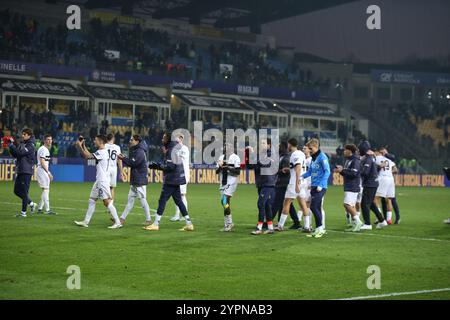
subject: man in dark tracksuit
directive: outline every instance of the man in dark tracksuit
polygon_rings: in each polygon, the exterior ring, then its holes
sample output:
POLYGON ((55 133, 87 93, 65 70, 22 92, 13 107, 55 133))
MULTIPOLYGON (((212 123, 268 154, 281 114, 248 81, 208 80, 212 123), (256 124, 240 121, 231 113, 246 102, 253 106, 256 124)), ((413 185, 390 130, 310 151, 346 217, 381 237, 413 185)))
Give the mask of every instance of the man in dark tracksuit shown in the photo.
MULTIPOLYGON (((279 167, 276 184, 275 191, 275 196, 274 201, 272 207, 272 219, 278 216, 278 221, 282 211, 287 187, 289 183, 290 177, 290 155, 287 150, 288 148, 286 142, 281 142, 279 146, 279 167)), ((289 210, 290 216, 294 223, 289 229, 300 229, 300 223, 294 206, 291 202, 290 211, 289 210)))
MULTIPOLYGON (((378 171, 377 166, 375 162, 375 157, 368 141, 362 141, 358 147, 361 157, 361 177, 363 190, 361 204, 361 208, 363 216, 364 221, 364 225, 359 230, 372 230, 372 226, 370 222, 370 210, 373 203, 378 186, 379 185, 377 179, 378 175, 378 171)), ((379 222, 380 221, 384 221, 384 219, 379 211, 375 205, 374 212, 379 222)), ((377 228, 379 227, 377 224, 377 228)))
POLYGON ((344 166, 338 166, 334 171, 338 173, 343 176, 344 180, 344 206, 346 213, 352 217, 352 221, 353 223, 351 227, 348 231, 357 232, 363 226, 355 207, 360 190, 361 178, 360 174, 361 164, 359 156, 356 153, 358 148, 353 144, 347 144, 344 148, 344 156, 346 159, 344 166))
POLYGON ((128 196, 128 201, 120 219, 122 225, 124 224, 127 216, 134 206, 135 198, 138 198, 144 211, 146 218, 145 225, 147 226, 151 224, 150 209, 146 197, 146 187, 148 183, 148 171, 147 156, 148 148, 146 144, 139 135, 133 135, 130 141, 130 148, 129 157, 126 157, 121 154, 119 157, 125 165, 131 168, 130 189, 128 196))
POLYGON ((37 206, 29 197, 29 190, 32 176, 34 173, 34 166, 36 161, 35 156, 35 140, 31 129, 25 128, 22 132, 22 142, 20 143, 16 140, 10 143, 9 148, 10 154, 17 159, 16 164, 16 176, 14 188, 15 195, 22 199, 22 206, 21 213, 16 215, 18 217, 26 217, 27 206, 29 205, 33 214, 37 206))
POLYGON ((152 162, 149 164, 149 168, 163 171, 164 181, 159 200, 155 223, 143 228, 150 231, 159 231, 159 223, 166 206, 167 201, 172 197, 175 203, 179 208, 187 224, 179 231, 193 231, 194 227, 191 221, 186 208, 182 200, 180 188, 180 185, 186 184, 185 174, 182 159, 177 155, 182 145, 178 143, 175 139, 172 141, 171 134, 166 132, 163 136, 162 143, 163 143, 164 161, 163 163, 158 163, 152 162))
POLYGON ((262 153, 265 153, 264 159, 259 159, 257 164, 247 164, 247 168, 255 170, 255 180, 258 191, 258 200, 257 205, 259 214, 257 227, 252 233, 253 235, 268 234, 273 234, 274 232, 272 220, 272 206, 275 195, 275 188, 277 177, 278 167, 271 154, 271 139, 262 140, 260 146, 262 153), (268 230, 263 232, 262 229, 264 221, 266 221, 268 230))
MULTIPOLYGON (((400 222, 400 212, 398 204, 396 200, 396 197, 395 197, 391 199, 392 206, 394 210, 396 218, 394 224, 399 224, 400 222)), ((380 149, 380 153, 388 159, 394 162, 394 164, 396 159, 395 155, 388 153, 387 149, 383 147, 383 148, 380 149)), ((384 216, 385 218, 386 216, 387 210, 387 206, 385 198, 381 198, 382 208, 384 216)))

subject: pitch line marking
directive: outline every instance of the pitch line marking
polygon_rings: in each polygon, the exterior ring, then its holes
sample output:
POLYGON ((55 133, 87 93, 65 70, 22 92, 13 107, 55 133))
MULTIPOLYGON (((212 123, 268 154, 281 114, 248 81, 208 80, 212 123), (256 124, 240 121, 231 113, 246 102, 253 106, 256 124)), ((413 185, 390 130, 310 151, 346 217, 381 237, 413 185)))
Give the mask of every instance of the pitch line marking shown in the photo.
MULTIPOLYGON (((77 210, 76 208, 62 207, 56 207, 52 206, 52 208, 63 210, 77 210)), ((0 203, 5 204, 12 205, 16 205, 19 203, 5 202, 0 202, 0 203)))
POLYGON ((408 295, 423 294, 439 292, 443 292, 450 291, 450 288, 440 288, 442 289, 421 290, 417 291, 403 292, 392 293, 375 295, 363 296, 351 297, 347 298, 333 299, 334 300, 357 300, 374 299, 379 298, 390 297, 408 295))

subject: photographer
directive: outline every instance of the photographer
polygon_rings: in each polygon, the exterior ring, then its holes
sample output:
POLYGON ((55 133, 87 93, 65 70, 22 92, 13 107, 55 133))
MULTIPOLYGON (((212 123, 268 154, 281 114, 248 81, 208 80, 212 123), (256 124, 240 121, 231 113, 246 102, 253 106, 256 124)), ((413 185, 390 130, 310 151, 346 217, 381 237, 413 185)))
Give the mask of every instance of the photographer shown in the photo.
POLYGON ((32 213, 36 210, 37 204, 31 201, 29 197, 29 189, 32 176, 34 172, 35 158, 35 141, 32 130, 28 128, 22 129, 22 140, 21 142, 17 139, 10 138, 9 150, 12 156, 17 159, 16 162, 16 176, 14 190, 15 195, 22 199, 22 207, 21 212, 15 216, 19 217, 26 217, 27 206, 29 205, 32 213))

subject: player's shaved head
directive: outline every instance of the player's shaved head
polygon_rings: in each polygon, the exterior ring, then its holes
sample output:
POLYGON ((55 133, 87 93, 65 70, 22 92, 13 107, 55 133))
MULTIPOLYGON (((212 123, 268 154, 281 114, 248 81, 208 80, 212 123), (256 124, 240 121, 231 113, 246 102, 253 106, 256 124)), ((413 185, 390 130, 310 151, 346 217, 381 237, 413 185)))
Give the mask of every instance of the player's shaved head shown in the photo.
POLYGON ((107 143, 107 139, 105 135, 100 134, 96 136, 97 141, 102 144, 103 144, 103 145, 107 143))

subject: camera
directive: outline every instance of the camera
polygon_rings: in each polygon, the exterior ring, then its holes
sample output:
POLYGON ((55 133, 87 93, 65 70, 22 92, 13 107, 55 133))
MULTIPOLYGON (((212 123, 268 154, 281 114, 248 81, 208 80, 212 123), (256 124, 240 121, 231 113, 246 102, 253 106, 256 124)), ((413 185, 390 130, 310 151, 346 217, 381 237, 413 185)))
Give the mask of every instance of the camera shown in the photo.
POLYGON ((86 139, 81 135, 78 137, 78 139, 81 143, 82 142, 86 139))

